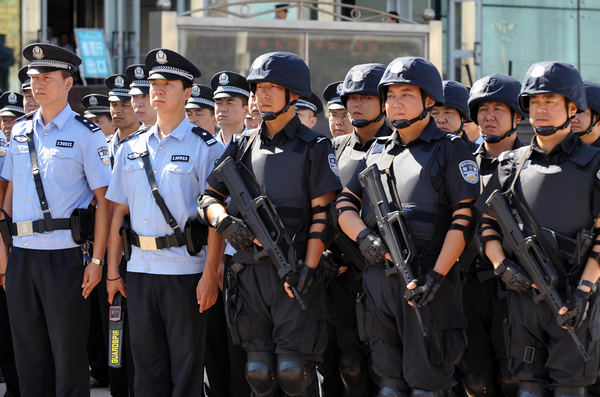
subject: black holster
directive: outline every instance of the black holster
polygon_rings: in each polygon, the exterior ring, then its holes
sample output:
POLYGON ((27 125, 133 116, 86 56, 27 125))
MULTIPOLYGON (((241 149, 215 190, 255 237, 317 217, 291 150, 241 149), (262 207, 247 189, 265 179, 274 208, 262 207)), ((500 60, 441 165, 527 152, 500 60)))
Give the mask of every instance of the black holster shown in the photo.
POLYGON ((87 209, 79 208, 75 209, 70 216, 71 232, 74 242, 81 245, 86 242, 93 242, 94 234, 95 214, 96 208, 90 205, 87 209))
POLYGON ((238 293, 239 289, 238 278, 238 274, 244 269, 245 265, 237 263, 232 263, 231 267, 227 270, 226 276, 227 278, 227 287, 225 288, 224 295, 225 317, 230 333, 233 345, 241 345, 241 338, 238 327, 238 302, 239 298, 238 293))
POLYGON ((0 220, 0 233, 2 237, 4 243, 8 248, 12 247, 12 235, 11 230, 12 218, 2 209, 0 209, 0 210, 4 215, 4 219, 0 220))
POLYGON ((185 242, 186 248, 189 255, 194 256, 198 254, 207 243, 208 233, 208 226, 201 221, 197 218, 187 220, 184 226, 184 230, 185 242))
POLYGON ((123 250, 123 254, 126 261, 130 260, 132 249, 132 245, 131 230, 130 219, 129 215, 125 215, 124 220, 123 218, 123 223, 119 231, 122 240, 123 250))

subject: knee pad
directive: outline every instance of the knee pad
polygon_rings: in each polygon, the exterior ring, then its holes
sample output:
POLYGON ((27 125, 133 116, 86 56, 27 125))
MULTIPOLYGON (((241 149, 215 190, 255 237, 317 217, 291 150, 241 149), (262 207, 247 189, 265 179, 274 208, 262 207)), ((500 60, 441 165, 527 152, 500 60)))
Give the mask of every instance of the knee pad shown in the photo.
POLYGON ((554 397, 586 397, 586 392, 585 387, 558 386, 557 386, 555 390, 554 391, 554 397))
POLYGON ((407 384, 403 381, 399 379, 393 378, 382 378, 380 384, 379 393, 378 391, 377 397, 409 397, 409 389, 407 384))
POLYGON ((488 377, 477 375, 472 373, 468 373, 462 380, 463 386, 468 394, 475 397, 484 397, 500 395, 496 384, 493 379, 489 379, 488 377))
POLYGON ((248 354, 245 372, 246 378, 250 387, 251 387, 257 397, 268 397, 273 394, 277 386, 277 384, 274 372, 274 364, 275 358, 272 353, 264 352, 249 352, 248 354))
POLYGON ((360 355, 353 355, 343 354, 340 358, 339 365, 340 374, 346 390, 352 391, 358 388, 364 389, 366 385, 366 373, 360 355))
POLYGON ((446 389, 427 390, 421 389, 412 389, 411 396, 412 397, 448 397, 452 395, 450 390, 446 389))
POLYGON ((542 383, 528 382, 519 382, 519 386, 518 390, 517 397, 546 397, 548 394, 547 390, 542 383))
POLYGON ((277 374, 279 379, 279 383, 283 391, 290 397, 301 397, 308 396, 310 387, 314 382, 315 378, 314 370, 309 370, 306 368, 305 361, 299 357, 285 356, 279 356, 277 368, 277 374))

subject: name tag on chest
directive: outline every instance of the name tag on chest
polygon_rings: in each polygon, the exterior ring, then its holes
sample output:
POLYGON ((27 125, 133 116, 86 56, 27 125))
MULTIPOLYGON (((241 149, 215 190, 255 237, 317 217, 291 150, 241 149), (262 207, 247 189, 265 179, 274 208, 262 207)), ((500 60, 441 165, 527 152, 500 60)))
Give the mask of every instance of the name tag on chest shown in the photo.
POLYGON ((187 155, 172 155, 171 160, 173 162, 189 162, 189 158, 191 158, 187 155))
POLYGON ((74 141, 58 140, 56 142, 56 146, 59 147, 72 148, 74 145, 74 141))

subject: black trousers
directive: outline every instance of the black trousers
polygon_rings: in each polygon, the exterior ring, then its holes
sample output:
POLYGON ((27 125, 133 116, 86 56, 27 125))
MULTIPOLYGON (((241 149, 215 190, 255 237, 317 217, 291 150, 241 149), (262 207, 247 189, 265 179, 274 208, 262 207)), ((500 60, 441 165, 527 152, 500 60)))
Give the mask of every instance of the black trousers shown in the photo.
POLYGON ((206 335, 206 316, 199 313, 196 295, 196 287, 201 275, 158 275, 128 272, 127 277, 129 326, 131 347, 135 370, 134 388, 136 396, 153 397, 161 397, 168 396, 179 397, 200 396, 203 388, 203 373, 204 347, 206 335))
MULTIPOLYGON (((365 342, 360 341, 358 333, 356 311, 356 302, 357 296, 363 292, 362 280, 356 278, 356 274, 350 267, 346 272, 334 278, 328 280, 328 292, 331 310, 332 314, 330 322, 335 332, 335 337, 333 340, 337 345, 340 357, 349 356, 356 360, 361 362, 364 369, 369 368, 369 354, 368 347, 365 342)), ((339 379, 339 365, 336 361, 336 371, 339 379)), ((375 383, 371 381, 371 389, 376 389, 375 383)))
POLYGON ((10 324, 7 305, 6 296, 4 289, 0 287, 0 367, 6 384, 7 396, 10 397, 17 397, 20 395, 14 353, 12 338, 10 330, 10 324))
POLYGON ((508 314, 506 292, 500 285, 501 281, 492 274, 491 278, 480 281, 480 277, 485 273, 470 272, 464 274, 463 304, 468 324, 467 333, 468 345, 460 364, 461 370, 466 375, 491 382, 500 390, 502 386, 500 380, 512 377, 508 371, 507 356, 505 344, 505 334, 508 322, 508 314))
POLYGON ((302 311, 295 299, 290 299, 284 290, 283 281, 279 278, 273 265, 267 263, 247 265, 239 274, 239 301, 238 327, 244 349, 248 352, 272 352, 278 355, 282 354, 299 357, 308 362, 322 362, 327 340, 327 321, 328 313, 326 305, 326 294, 322 275, 317 277, 307 296, 303 297, 307 306, 306 310, 302 311))
MULTIPOLYGON (((251 390, 246 380, 245 375, 246 353, 241 346, 233 344, 226 321, 223 294, 219 294, 217 301, 206 313, 208 323, 205 356, 205 365, 209 386, 205 393, 209 397, 250 397, 251 390)), ((225 275, 231 263, 231 256, 225 255, 225 275)), ((225 276, 224 288, 229 287, 225 276)))
POLYGON ((13 338, 20 389, 23 396, 69 396, 78 397, 90 395, 87 349, 87 344, 89 317, 89 303, 81 295, 81 286, 84 270, 82 252, 79 247, 59 250, 32 250, 13 247, 10 251, 6 276, 7 300, 13 338))
POLYGON ((508 340, 509 369, 518 381, 536 382, 549 387, 558 386, 574 386, 579 387, 592 385, 596 380, 600 358, 600 316, 599 293, 592 295, 587 319, 575 332, 591 357, 586 363, 580 355, 568 333, 557 324, 555 317, 545 302, 535 303, 530 293, 518 293, 508 290, 509 335, 508 340))
POLYGON ((462 313, 462 287, 458 274, 458 269, 451 269, 433 301, 420 311, 428 334, 427 344, 418 324, 414 310, 404 299, 405 288, 399 276, 386 276, 384 266, 368 264, 365 270, 363 283, 366 296, 366 308, 372 319, 366 325, 366 332, 369 342, 374 373, 380 378, 392 378, 406 384, 406 390, 413 389, 435 390, 452 388, 455 384, 454 369, 463 353, 466 345, 466 322, 462 313))

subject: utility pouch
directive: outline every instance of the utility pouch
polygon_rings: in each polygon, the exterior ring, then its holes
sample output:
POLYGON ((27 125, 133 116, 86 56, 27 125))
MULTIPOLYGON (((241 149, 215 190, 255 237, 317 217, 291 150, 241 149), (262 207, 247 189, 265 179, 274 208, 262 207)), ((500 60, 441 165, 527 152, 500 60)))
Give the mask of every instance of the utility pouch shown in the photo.
POLYGON ((244 269, 244 265, 237 263, 233 263, 231 267, 227 271, 226 275, 227 279, 227 287, 224 292, 224 296, 225 316, 227 325, 230 331, 233 345, 241 345, 241 338, 238 326, 238 292, 239 288, 238 283, 238 274, 244 269))
POLYGON ((126 261, 130 260, 132 249, 131 228, 130 223, 130 219, 129 215, 126 215, 123 220, 123 224, 119 231, 122 241, 123 249, 123 253, 126 261))
POLYGON ((208 233, 208 227, 204 224, 197 218, 187 220, 184 226, 184 236, 186 248, 189 255, 194 256, 198 254, 207 243, 208 233))
POLYGON ((78 208, 73 211, 70 217, 71 232, 74 242, 81 245, 86 242, 92 242, 94 237, 95 207, 90 205, 87 209, 78 208))
POLYGON ((4 219, 0 220, 0 233, 2 237, 4 243, 8 248, 12 247, 12 235, 11 230, 12 218, 2 209, 0 209, 4 216, 4 219))

